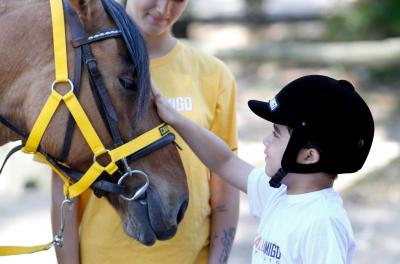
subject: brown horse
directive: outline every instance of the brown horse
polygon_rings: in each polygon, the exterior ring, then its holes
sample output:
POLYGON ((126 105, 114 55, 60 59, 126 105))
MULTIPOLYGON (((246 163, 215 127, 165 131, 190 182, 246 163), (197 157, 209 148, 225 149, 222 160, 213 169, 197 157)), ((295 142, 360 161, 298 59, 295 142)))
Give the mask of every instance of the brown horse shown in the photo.
MULTIPOLYGON (((30 132, 38 115, 50 93, 50 86, 54 79, 54 65, 51 15, 48 0, 0 0, 0 115, 8 120, 22 131, 30 132)), ((126 234, 150 246, 157 239, 170 239, 175 233, 179 222, 182 218, 188 202, 188 192, 186 178, 178 153, 173 143, 147 154, 142 158, 129 162, 129 167, 146 172, 149 176, 150 184, 142 201, 126 201, 116 194, 106 193, 106 197, 119 213, 123 222, 126 234)), ((91 44, 92 51, 119 121, 118 126, 123 141, 126 142, 157 126, 161 121, 156 112, 150 88, 149 78, 145 84, 139 82, 137 75, 139 65, 135 65, 122 38, 111 38, 91 44)), ((84 139, 79 129, 75 126, 73 130, 65 133, 69 114, 66 106, 61 104, 46 131, 40 145, 41 149, 56 158, 62 151, 66 133, 72 133, 71 147, 64 161, 73 169, 85 172, 93 161, 93 154, 84 139)), ((96 32, 105 28, 115 27, 115 23, 105 11, 100 0, 70 0, 70 4, 78 14, 86 32, 96 32)), ((88 72, 83 69, 79 100, 101 140, 107 148, 114 149, 113 141, 99 111, 89 84, 88 72)), ((0 145, 23 138, 0 123, 0 145)), ((67 27, 67 47, 69 76, 74 74, 74 49, 71 44, 70 28, 67 27)), ((141 183, 133 176, 124 181, 129 190, 136 190, 141 183)))

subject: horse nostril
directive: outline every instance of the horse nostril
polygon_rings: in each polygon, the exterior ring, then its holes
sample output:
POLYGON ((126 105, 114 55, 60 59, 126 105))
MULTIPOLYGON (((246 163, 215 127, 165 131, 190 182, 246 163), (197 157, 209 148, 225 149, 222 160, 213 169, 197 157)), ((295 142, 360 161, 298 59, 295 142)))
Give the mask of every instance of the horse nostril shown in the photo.
POLYGON ((177 223, 179 224, 181 220, 182 220, 188 205, 188 201, 186 199, 182 204, 178 212, 177 217, 177 223))

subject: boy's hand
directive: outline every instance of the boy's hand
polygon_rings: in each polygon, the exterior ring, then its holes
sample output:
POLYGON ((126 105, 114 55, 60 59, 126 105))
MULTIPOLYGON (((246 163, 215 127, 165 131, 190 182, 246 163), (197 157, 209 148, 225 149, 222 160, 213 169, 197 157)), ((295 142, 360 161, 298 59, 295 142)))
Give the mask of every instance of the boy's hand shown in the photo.
POLYGON ((171 125, 175 123, 179 117, 179 113, 172 107, 166 99, 167 98, 163 97, 158 88, 153 81, 151 82, 153 97, 154 95, 154 100, 157 107, 157 111, 161 119, 165 122, 171 124, 171 125))

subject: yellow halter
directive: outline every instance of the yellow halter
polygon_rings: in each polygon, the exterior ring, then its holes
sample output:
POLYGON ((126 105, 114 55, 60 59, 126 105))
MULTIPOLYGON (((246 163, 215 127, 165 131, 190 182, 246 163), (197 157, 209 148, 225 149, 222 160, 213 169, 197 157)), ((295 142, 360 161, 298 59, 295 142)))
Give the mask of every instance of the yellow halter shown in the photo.
MULTIPOLYGON (((24 153, 31 153, 51 166, 54 171, 59 175, 64 182, 64 194, 68 199, 78 196, 88 189, 91 185, 104 171, 111 175, 118 169, 116 162, 123 159, 140 150, 170 133, 168 126, 166 124, 162 124, 150 130, 138 137, 114 149, 110 150, 106 149, 100 139, 83 109, 73 92, 74 87, 72 83, 68 78, 67 58, 65 32, 63 4, 61 0, 50 0, 52 19, 55 68, 55 80, 51 86, 51 93, 41 111, 34 125, 23 149, 24 153), (89 146, 94 155, 93 163, 79 181, 75 183, 71 183, 69 178, 54 166, 37 150, 44 133, 61 101, 65 103, 68 109, 71 113, 89 146), (63 96, 55 90, 55 86, 60 83, 66 83, 70 86, 70 90, 63 96), (111 160, 106 166, 99 164, 95 158, 107 153, 111 160)), ((42 245, 27 247, 10 246, 0 247, 0 256, 9 255, 26 254, 49 249, 54 245, 59 245, 56 236, 52 242, 42 245)))

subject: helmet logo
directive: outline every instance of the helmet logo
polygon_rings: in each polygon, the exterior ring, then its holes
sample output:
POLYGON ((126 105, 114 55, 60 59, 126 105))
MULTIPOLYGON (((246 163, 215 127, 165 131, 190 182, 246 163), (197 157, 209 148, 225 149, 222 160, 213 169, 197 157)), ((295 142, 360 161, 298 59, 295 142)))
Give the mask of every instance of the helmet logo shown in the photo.
POLYGON ((269 106, 271 111, 275 111, 278 107, 279 105, 275 98, 271 99, 268 103, 269 103, 269 106))

